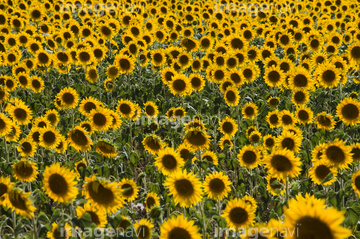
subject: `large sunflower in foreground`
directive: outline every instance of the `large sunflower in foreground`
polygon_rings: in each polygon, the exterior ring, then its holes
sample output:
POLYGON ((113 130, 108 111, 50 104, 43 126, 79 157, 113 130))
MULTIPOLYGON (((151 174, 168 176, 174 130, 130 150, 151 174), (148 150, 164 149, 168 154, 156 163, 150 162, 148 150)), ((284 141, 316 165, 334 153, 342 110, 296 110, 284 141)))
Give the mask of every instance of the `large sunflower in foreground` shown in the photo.
POLYGON ((26 193, 22 191, 14 189, 11 189, 6 195, 6 197, 4 201, 5 207, 9 208, 13 211, 16 211, 16 213, 22 215, 22 216, 27 218, 31 218, 34 216, 34 212, 36 209, 32 204, 32 203, 29 198, 31 193, 29 192, 26 193))
POLYGON ((171 239, 175 238, 188 239, 200 239, 202 238, 200 232, 199 234, 199 229, 195 224, 194 226, 194 221, 190 220, 182 215, 178 215, 177 217, 168 218, 160 227, 160 235, 159 239, 171 239))
POLYGON ((75 128, 74 128, 68 132, 68 139, 67 139, 70 145, 71 146, 75 148, 78 151, 84 152, 89 150, 90 149, 92 144, 93 144, 91 140, 87 135, 84 129, 79 126, 75 126, 75 128))
POLYGON ((213 173, 206 176, 204 183, 204 190, 207 195, 211 198, 215 200, 220 199, 218 200, 223 200, 223 198, 228 196, 229 192, 231 192, 230 184, 231 185, 232 184, 228 178, 229 177, 222 172, 213 172, 213 173))
POLYGON ((168 147, 164 149, 159 151, 158 156, 156 159, 155 164, 161 172, 165 175, 169 175, 181 169, 185 162, 181 158, 180 154, 172 148, 168 147))
POLYGON ((269 171, 269 173, 278 177, 286 179, 286 176, 293 177, 295 177, 299 175, 301 170, 301 162, 299 158, 295 158, 294 152, 291 151, 287 149, 283 149, 279 150, 275 150, 265 158, 266 166, 265 164, 266 167, 269 171))
POLYGON ((48 194, 51 199, 60 203, 68 203, 74 200, 78 194, 78 190, 76 186, 77 183, 76 178, 76 174, 68 168, 62 167, 61 168, 60 163, 55 163, 45 168, 43 175, 44 179, 43 180, 44 185, 45 193, 48 194))
POLYGON ((187 131, 183 138, 187 144, 188 143, 194 150, 203 149, 207 149, 209 148, 210 140, 210 136, 203 130, 199 129, 199 127, 195 128, 192 128, 188 130, 187 131))
POLYGON ((135 182, 131 179, 129 179, 123 178, 119 183, 119 188, 123 189, 122 190, 122 194, 121 194, 123 198, 130 202, 136 200, 136 199, 138 195, 138 191, 139 191, 138 187, 135 182))
POLYGON ((83 191, 86 199, 96 207, 97 207, 101 210, 105 210, 107 213, 112 214, 123 206, 124 201, 121 195, 122 191, 119 187, 119 183, 113 182, 109 182, 105 180, 98 180, 94 174, 91 178, 85 177, 86 182, 83 186, 83 191))
POLYGON ((84 213, 86 213, 90 214, 91 218, 91 222, 95 224, 99 228, 103 228, 106 226, 107 222, 107 216, 106 211, 102 210, 98 209, 100 208, 95 207, 89 203, 84 203, 86 204, 82 207, 77 207, 76 210, 77 217, 80 218, 82 217, 84 213))
POLYGON ((246 228, 250 226, 254 223, 255 215, 255 209, 256 208, 252 207, 243 200, 238 198, 237 198, 230 200, 227 204, 222 216, 226 219, 228 227, 236 231, 240 229, 241 228, 246 228))
POLYGON ((344 98, 338 105, 336 111, 336 116, 337 116, 342 120, 345 125, 350 125, 352 126, 358 124, 360 121, 360 103, 358 100, 350 98, 344 98))
POLYGON ((136 234, 138 239, 150 239, 152 236, 152 232, 154 225, 147 219, 142 218, 138 223, 137 221, 134 225, 134 226, 136 234))
POLYGON ((285 219, 284 226, 290 231, 295 231, 297 232, 291 235, 289 234, 287 238, 292 239, 310 238, 335 239, 341 239, 348 238, 351 234, 350 230, 341 226, 345 218, 344 214, 345 213, 334 208, 326 208, 325 200, 315 199, 316 197, 307 195, 304 197, 299 195, 289 201, 289 208, 284 209, 285 219))
POLYGON ((321 159, 322 159, 326 160, 329 164, 329 165, 337 167, 340 169, 344 169, 348 168, 348 163, 349 165, 352 161, 351 147, 346 145, 344 141, 337 139, 336 139, 332 142, 327 142, 322 152, 321 159))
POLYGON ((37 175, 38 175, 38 168, 35 163, 27 161, 28 160, 20 159, 22 160, 17 163, 12 165, 13 169, 13 176, 18 180, 21 182, 31 182, 35 180, 37 175))
POLYGON ((173 199, 176 204, 180 204, 181 207, 191 207, 195 205, 201 201, 203 192, 202 187, 202 183, 199 178, 192 174, 181 171, 176 172, 176 173, 169 175, 164 184, 169 190, 171 195, 173 195, 173 199))

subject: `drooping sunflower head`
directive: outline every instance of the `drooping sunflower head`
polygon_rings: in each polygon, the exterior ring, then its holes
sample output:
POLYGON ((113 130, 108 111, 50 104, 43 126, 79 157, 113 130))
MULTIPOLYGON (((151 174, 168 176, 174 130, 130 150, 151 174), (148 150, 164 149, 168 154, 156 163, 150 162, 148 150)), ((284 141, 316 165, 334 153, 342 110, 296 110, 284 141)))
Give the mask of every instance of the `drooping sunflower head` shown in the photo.
POLYGON ((187 131, 183 138, 184 138, 185 142, 192 146, 193 149, 196 150, 201 149, 205 149, 209 148, 210 140, 210 136, 203 130, 199 129, 199 127, 197 128, 192 128, 188 130, 187 131))
POLYGON ((215 152, 209 151, 205 151, 207 152, 202 153, 201 158, 201 160, 208 160, 206 161, 210 162, 215 165, 218 165, 218 157, 215 152))
POLYGON ((224 136, 220 138, 219 145, 222 150, 226 150, 224 149, 228 146, 229 148, 227 149, 231 150, 233 146, 232 138, 230 136, 226 135, 224 135, 224 136))
POLYGON ((110 158, 115 157, 117 156, 117 152, 115 146, 107 141, 101 140, 96 143, 96 151, 106 157, 110 158))
POLYGON ((5 207, 10 208, 11 208, 12 211, 16 211, 16 213, 22 216, 30 219, 30 218, 34 217, 34 211, 37 209, 33 206, 32 205, 32 201, 30 201, 29 197, 31 193, 29 192, 26 193, 22 191, 16 189, 13 189, 9 190, 3 203, 4 203, 5 207))
POLYGON ((145 137, 143 141, 142 142, 146 150, 152 153, 153 154, 158 154, 158 152, 164 148, 163 144, 160 139, 160 138, 154 135, 150 135, 146 137, 145 137))
POLYGON ((84 152, 89 150, 90 149, 92 144, 93 144, 91 139, 87 136, 87 132, 81 127, 79 126, 75 126, 73 129, 68 132, 68 141, 70 145, 71 146, 75 148, 76 150, 84 152))

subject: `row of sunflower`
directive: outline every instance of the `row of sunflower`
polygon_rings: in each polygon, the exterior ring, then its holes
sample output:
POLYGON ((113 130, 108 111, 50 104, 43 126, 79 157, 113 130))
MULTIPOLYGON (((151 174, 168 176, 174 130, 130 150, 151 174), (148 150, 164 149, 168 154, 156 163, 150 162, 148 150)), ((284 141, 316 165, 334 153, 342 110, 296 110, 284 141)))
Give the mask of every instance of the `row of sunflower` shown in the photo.
POLYGON ((98 238, 94 233, 86 234, 86 228, 120 229, 121 234, 106 236, 113 238, 359 238, 360 149, 359 136, 360 110, 359 92, 360 34, 360 4, 349 1, 298 1, 283 2, 263 1, 257 5, 236 1, 133 1, 68 0, 20 1, 0 0, 0 122, 1 150, 0 205, 1 209, 0 234, 6 238, 98 238), (80 236, 71 228, 82 231, 80 236))

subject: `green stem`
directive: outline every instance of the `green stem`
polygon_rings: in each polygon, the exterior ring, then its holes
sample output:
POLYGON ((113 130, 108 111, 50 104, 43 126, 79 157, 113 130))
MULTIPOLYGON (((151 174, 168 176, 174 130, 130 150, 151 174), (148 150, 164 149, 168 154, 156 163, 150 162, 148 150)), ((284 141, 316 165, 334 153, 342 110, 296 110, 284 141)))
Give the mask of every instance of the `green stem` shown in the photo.
POLYGON ((6 139, 5 135, 3 138, 5 150, 6 156, 6 162, 9 163, 10 163, 9 158, 9 153, 6 140, 6 139))
POLYGON ((13 217, 13 224, 14 234, 14 238, 17 238, 16 223, 17 225, 16 218, 16 209, 14 209, 12 217, 13 217))

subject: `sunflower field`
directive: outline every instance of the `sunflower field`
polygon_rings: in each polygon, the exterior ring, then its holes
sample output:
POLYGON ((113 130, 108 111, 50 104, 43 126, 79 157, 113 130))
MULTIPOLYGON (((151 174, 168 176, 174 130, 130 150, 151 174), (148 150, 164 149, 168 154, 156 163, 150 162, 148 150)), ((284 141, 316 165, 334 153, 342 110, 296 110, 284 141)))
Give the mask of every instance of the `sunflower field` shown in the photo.
POLYGON ((0 0, 0 238, 51 239, 79 238, 200 239, 216 238, 279 239, 333 239, 360 238, 360 28, 360 0, 336 0, 275 1, 269 0, 44 0, 0 0))

